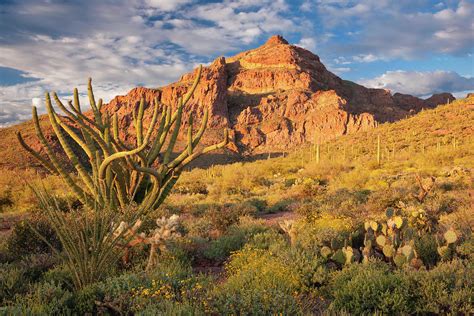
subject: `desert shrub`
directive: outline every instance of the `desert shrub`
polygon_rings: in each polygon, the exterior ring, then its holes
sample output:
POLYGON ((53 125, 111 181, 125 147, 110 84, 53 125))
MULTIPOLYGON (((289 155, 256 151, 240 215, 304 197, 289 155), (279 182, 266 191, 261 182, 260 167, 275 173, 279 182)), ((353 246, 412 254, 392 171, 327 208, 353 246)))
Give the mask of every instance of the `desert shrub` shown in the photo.
POLYGON ((193 217, 189 220, 187 220, 183 223, 187 231, 187 235, 189 236, 196 237, 208 238, 212 235, 211 234, 213 227, 209 220, 206 218, 201 218, 193 217))
POLYGON ((416 306, 416 312, 420 313, 466 315, 474 313, 474 267, 472 262, 465 262, 458 260, 454 260, 451 262, 444 262, 435 267, 431 270, 414 272, 410 273, 418 299, 416 306))
POLYGON ((134 315, 141 316, 152 316, 157 315, 168 316, 172 316, 201 315, 205 315, 205 312, 197 306, 187 303, 168 301, 162 301, 164 302, 147 304, 142 310, 138 310, 134 315))
MULTIPOLYGON (((60 286, 52 282, 42 282, 34 285, 28 294, 18 298, 16 303, 6 308, 3 312, 8 315, 69 315, 73 313, 73 304, 72 293, 64 289, 60 286)), ((2 310, 0 308, 0 314, 2 314, 2 310)))
POLYGON ((282 253, 280 256, 283 263, 292 268, 292 273, 296 275, 298 279, 298 292, 302 293, 311 292, 315 289, 327 284, 329 277, 328 269, 326 266, 326 260, 317 253, 312 251, 308 251, 299 247, 290 247, 287 251, 282 253))
POLYGON ((344 229, 338 229, 330 227, 324 227, 316 226, 310 223, 300 223, 300 227, 299 225, 296 236, 295 244, 303 249, 310 251, 319 252, 321 247, 326 246, 334 249, 342 247, 344 243, 350 232, 344 229))
POLYGON ((289 210, 291 205, 295 202, 294 200, 290 198, 291 199, 283 199, 275 203, 269 207, 267 208, 266 213, 270 213, 270 214, 282 212, 287 211, 289 210))
POLYGON ((240 214, 238 213, 238 209, 234 208, 229 205, 225 205, 221 206, 213 205, 206 211, 205 218, 211 223, 212 227, 220 232, 225 232, 232 225, 238 223, 240 214))
POLYGON ((64 265, 58 265, 48 270, 41 276, 41 282, 46 283, 53 283, 65 289, 72 291, 73 289, 73 282, 72 277, 68 268, 64 265))
POLYGON ((88 284, 74 292, 73 302, 74 310, 75 314, 80 315, 93 314, 97 314, 98 305, 94 302, 98 301, 102 301, 104 297, 104 293, 100 285, 101 284, 94 283, 92 284, 88 284))
POLYGON ((248 204, 256 208, 256 211, 259 213, 264 213, 267 207, 268 206, 266 201, 262 199, 256 198, 252 198, 247 200, 243 203, 248 204))
POLYGON ((109 311, 104 305, 114 306, 118 310, 125 313, 131 309, 133 305, 133 299, 132 294, 133 290, 147 283, 147 280, 145 276, 142 272, 126 272, 119 275, 112 276, 101 282, 87 287, 85 288, 80 297, 76 297, 75 299, 81 302, 82 309, 90 309, 102 312, 109 311), (99 304, 91 305, 96 299, 99 304))
POLYGON ((178 183, 174 186, 173 191, 180 194, 200 194, 207 195, 208 193, 207 185, 204 183, 200 181, 190 181, 192 182, 188 182, 178 183))
POLYGON ((24 293, 28 288, 29 283, 27 278, 25 274, 25 269, 12 264, 0 264, 0 303, 4 303, 13 299, 16 294, 20 293, 24 293))
POLYGON ((296 298, 298 285, 298 281, 292 272, 291 267, 280 262, 268 252, 264 250, 250 249, 246 249, 232 255, 231 260, 227 267, 229 276, 226 282, 217 286, 211 293, 211 298, 212 310, 217 314, 256 315, 283 314, 288 315, 292 315, 301 313, 301 309, 296 298))
POLYGON ((241 248, 245 243, 245 234, 241 231, 236 231, 224 235, 215 240, 211 241, 208 247, 205 249, 203 254, 205 258, 214 261, 224 261, 232 252, 237 250, 241 248))
POLYGON ((424 265, 428 267, 432 267, 436 265, 440 259, 437 248, 438 246, 435 236, 430 234, 424 234, 415 239, 415 249, 418 256, 422 261, 424 265))
POLYGON ((0 213, 4 212, 10 208, 14 205, 14 202, 11 195, 11 190, 7 189, 0 193, 0 213))
POLYGON ((19 222, 14 226, 11 234, 7 240, 6 244, 7 252, 12 256, 19 258, 26 255, 37 253, 50 253, 52 249, 48 246, 47 241, 58 249, 61 249, 61 244, 54 230, 49 223, 44 217, 38 215, 34 215, 26 219, 19 222), (34 231, 41 232, 47 243, 34 231))
POLYGON ((7 243, 7 241, 5 240, 1 240, 0 243, 0 264, 7 263, 13 261, 14 261, 15 258, 8 252, 7 243))
POLYGON ((135 313, 149 312, 154 310, 158 313, 170 314, 175 309, 178 313, 180 310, 177 303, 187 306, 184 310, 200 310, 206 306, 207 294, 207 289, 210 288, 211 279, 207 276, 194 274, 192 268, 189 264, 171 257, 163 258, 159 265, 153 270, 149 272, 141 284, 131 290, 131 311, 135 313), (160 302, 161 307, 148 308, 149 305, 155 305, 160 302))
POLYGON ((461 258, 469 259, 472 263, 474 260, 474 238, 471 237, 463 242, 458 246, 457 246, 456 250, 458 254, 461 258))
POLYGON ((410 282, 401 274, 391 272, 389 266, 383 263, 371 263, 367 264, 355 264, 345 267, 342 271, 336 272, 331 281, 331 295, 333 299, 330 308, 335 311, 343 310, 353 314, 369 314, 377 312, 394 315, 407 314, 413 311, 415 302, 410 291, 410 282))
POLYGON ((204 250, 204 256, 208 259, 215 261, 224 261, 230 254, 232 252, 242 248, 248 240, 257 234, 267 231, 269 228, 261 224, 260 222, 244 217, 239 225, 235 225, 231 227, 226 234, 210 242, 208 248, 204 250))
POLYGON ((264 232, 255 234, 249 241, 246 246, 254 249, 258 249, 267 250, 275 252, 279 251, 287 247, 288 244, 287 241, 283 235, 272 229, 264 232))

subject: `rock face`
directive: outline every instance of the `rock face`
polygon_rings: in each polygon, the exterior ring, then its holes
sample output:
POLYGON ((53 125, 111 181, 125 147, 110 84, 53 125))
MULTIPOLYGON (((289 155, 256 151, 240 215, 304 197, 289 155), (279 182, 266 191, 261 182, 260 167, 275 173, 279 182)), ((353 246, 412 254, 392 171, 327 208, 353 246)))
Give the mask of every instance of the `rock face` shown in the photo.
MULTIPOLYGON (((338 136, 372 128, 383 122, 399 120, 420 111, 424 108, 431 108, 455 99, 451 94, 437 94, 426 100, 407 95, 397 93, 393 95, 386 89, 370 89, 349 81, 345 81, 327 70, 318 57, 309 51, 289 44, 280 35, 271 37, 264 45, 253 50, 243 52, 229 58, 220 57, 207 67, 203 68, 201 80, 194 95, 185 108, 183 124, 188 124, 190 114, 198 124, 204 113, 204 106, 209 108, 209 131, 203 142, 208 143, 217 141, 220 136, 217 132, 225 127, 230 129, 233 136, 231 148, 242 153, 254 153, 287 150, 307 142, 323 142, 338 136)), ((141 87, 133 89, 125 96, 118 96, 104 107, 105 111, 119 113, 120 123, 133 137, 132 116, 133 108, 138 106, 139 99, 143 95, 150 104, 156 97, 161 103, 175 105, 178 98, 186 93, 196 74, 196 70, 182 76, 178 82, 156 89, 150 89, 141 87)), ((150 120, 151 112, 150 107, 145 111, 145 118, 150 120)))

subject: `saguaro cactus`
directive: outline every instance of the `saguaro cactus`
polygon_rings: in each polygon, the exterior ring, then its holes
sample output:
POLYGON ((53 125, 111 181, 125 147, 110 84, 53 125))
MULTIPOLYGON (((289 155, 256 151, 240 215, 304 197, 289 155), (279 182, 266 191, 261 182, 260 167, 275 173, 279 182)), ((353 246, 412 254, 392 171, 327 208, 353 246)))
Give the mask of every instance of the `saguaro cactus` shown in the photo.
POLYGON ((142 97, 137 111, 133 113, 134 126, 136 131, 136 142, 132 148, 119 138, 118 118, 116 112, 113 116, 101 110, 102 98, 96 102, 90 78, 88 84, 88 94, 93 116, 92 120, 83 113, 79 101, 78 90, 74 88, 74 100, 68 102, 69 107, 64 106, 54 91, 52 95, 57 105, 66 116, 59 116, 52 105, 50 95, 46 93, 46 106, 51 125, 66 155, 78 174, 78 181, 69 174, 47 141, 40 126, 36 107, 33 107, 33 118, 37 135, 47 154, 47 159, 26 144, 20 132, 17 136, 20 144, 50 172, 61 176, 71 190, 83 204, 89 207, 99 206, 117 208, 124 207, 133 202, 137 202, 139 211, 146 211, 158 207, 169 193, 185 166, 201 155, 213 150, 224 147, 228 141, 228 131, 224 129, 224 139, 221 143, 196 150, 207 125, 208 113, 206 108, 199 130, 193 135, 193 125, 191 116, 187 133, 187 147, 173 159, 172 156, 181 126, 184 105, 188 102, 199 83, 202 67, 199 67, 198 73, 190 89, 178 102, 176 110, 173 114, 171 105, 163 105, 155 98, 153 106, 153 116, 145 133, 143 121, 146 100, 142 97), (84 152, 88 160, 88 164, 81 161, 72 149, 70 139, 84 152))

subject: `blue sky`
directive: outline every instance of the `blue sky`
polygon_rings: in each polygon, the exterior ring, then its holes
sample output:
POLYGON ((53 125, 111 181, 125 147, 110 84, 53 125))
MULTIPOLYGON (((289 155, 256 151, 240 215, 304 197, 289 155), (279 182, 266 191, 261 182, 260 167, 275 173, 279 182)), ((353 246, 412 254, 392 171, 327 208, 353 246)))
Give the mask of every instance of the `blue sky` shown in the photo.
POLYGON ((261 45, 272 34, 282 34, 290 43, 304 47, 319 55, 328 68, 343 78, 372 87, 388 88, 392 91, 424 96, 443 91, 452 92, 459 96, 474 89, 474 4, 472 0, 429 1, 425 0, 299 0, 238 0, 216 1, 181 0, 95 0, 44 1, 38 0, 0 1, 0 127, 29 118, 32 103, 43 109, 42 97, 45 90, 55 90, 67 98, 74 86, 85 92, 86 77, 93 77, 96 94, 107 101, 117 94, 123 94, 136 85, 155 87, 177 80, 180 76, 200 63, 207 63, 222 55, 227 56, 261 45))

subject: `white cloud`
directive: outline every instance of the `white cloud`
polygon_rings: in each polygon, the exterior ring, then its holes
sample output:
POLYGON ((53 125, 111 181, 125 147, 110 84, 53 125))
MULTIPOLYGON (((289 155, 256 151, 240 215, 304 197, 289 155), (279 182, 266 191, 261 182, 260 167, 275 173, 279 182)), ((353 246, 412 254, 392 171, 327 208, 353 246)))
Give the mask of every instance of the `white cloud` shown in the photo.
POLYGON ((369 53, 370 54, 360 54, 362 55, 353 56, 353 60, 356 62, 367 63, 373 62, 379 60, 383 59, 382 58, 369 53))
POLYGON ((317 44, 315 39, 313 38, 308 37, 304 37, 302 38, 301 38, 300 42, 296 44, 296 45, 304 48, 310 51, 315 52, 316 50, 317 44))
POLYGON ((191 0, 145 0, 145 4, 149 5, 151 7, 164 11, 170 11, 175 10, 181 6, 189 3, 193 1, 191 0))
POLYGON ((474 90, 474 78, 464 77, 455 72, 437 70, 439 71, 426 72, 404 71, 398 70, 400 71, 389 71, 378 77, 367 80, 361 80, 359 83, 368 87, 390 89, 392 92, 396 92, 421 96, 431 95, 435 93, 448 92, 454 93, 474 90))
POLYGON ((384 56, 384 59, 392 59, 399 58, 410 59, 435 53, 441 53, 465 56, 473 50, 474 36, 474 2, 465 0, 452 1, 449 8, 435 5, 431 8, 434 12, 426 11, 426 1, 415 1, 401 0, 397 1, 381 0, 363 0, 359 1, 317 1, 317 9, 324 22, 322 27, 330 29, 347 29, 351 32, 357 31, 351 39, 334 45, 333 50, 342 53, 352 52, 355 56, 371 54, 375 56, 384 56))
POLYGON ((156 87, 176 80, 199 63, 208 63, 211 58, 252 43, 261 36, 296 28, 291 19, 280 15, 288 8, 283 0, 263 0, 259 1, 243 0, 227 0, 222 3, 211 3, 203 5, 195 5, 193 0, 127 0, 98 2, 91 0, 46 4, 32 0, 2 5, 2 17, 0 21, 0 67, 10 67, 25 73, 25 77, 35 78, 37 81, 9 86, 0 86, 0 125, 16 122, 30 117, 31 103, 40 104, 45 91, 56 91, 66 98, 75 86, 81 91, 86 91, 85 83, 88 77, 92 77, 96 94, 107 102, 116 95, 123 94, 136 85, 142 85, 156 87))

